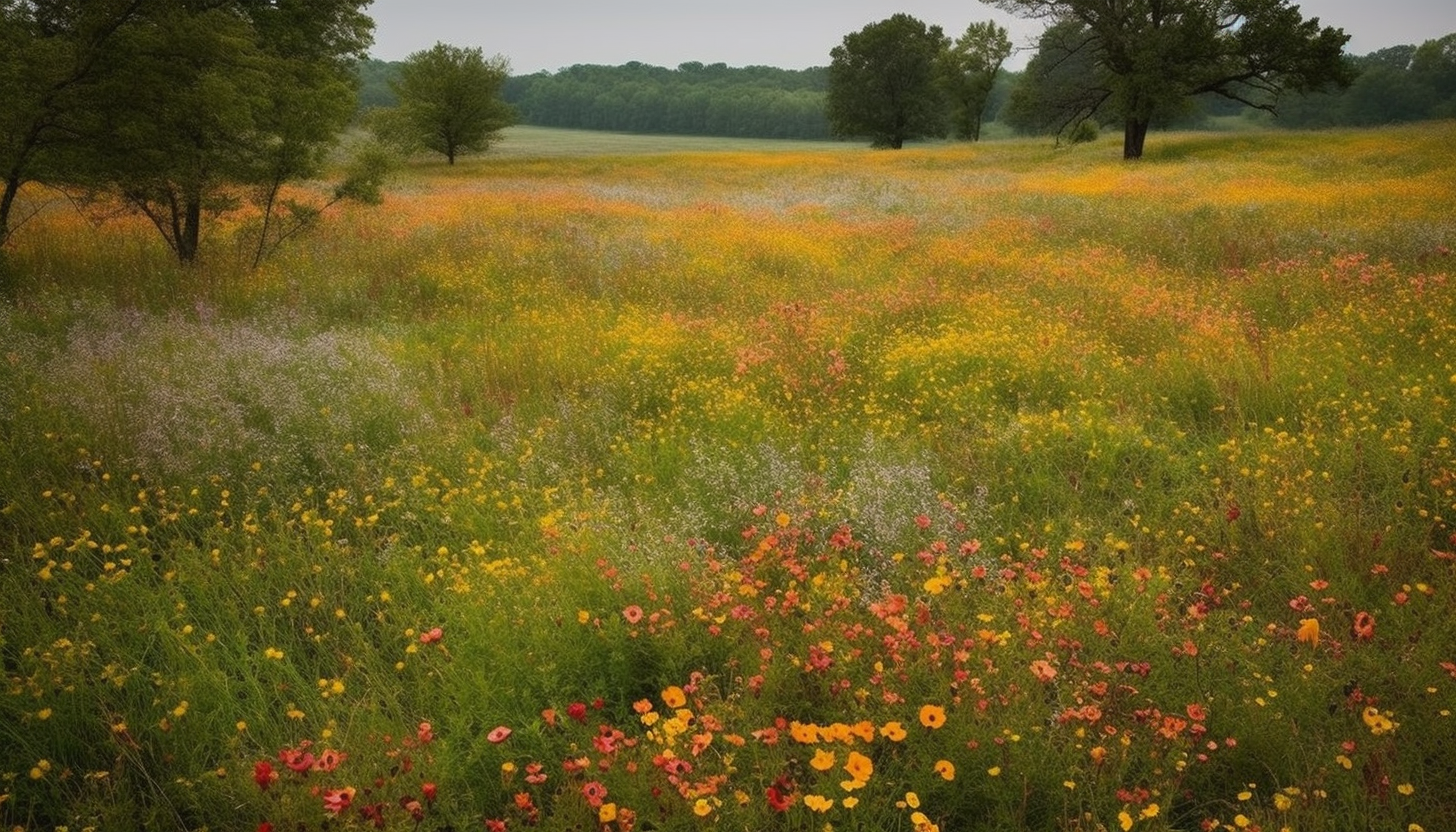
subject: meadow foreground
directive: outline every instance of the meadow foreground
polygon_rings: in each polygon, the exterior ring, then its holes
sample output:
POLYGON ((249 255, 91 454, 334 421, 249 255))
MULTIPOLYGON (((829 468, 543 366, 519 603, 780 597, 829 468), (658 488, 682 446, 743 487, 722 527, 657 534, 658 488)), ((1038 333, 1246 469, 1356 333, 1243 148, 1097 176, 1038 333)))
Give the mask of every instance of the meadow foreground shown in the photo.
POLYGON ((1108 141, 1062 151, 1031 141, 873 153, 860 148, 546 157, 522 152, 406 171, 379 208, 350 208, 249 274, 221 228, 198 269, 177 269, 141 224, 119 218, 93 228, 68 210, 44 210, 6 252, 15 295, 0 306, 0 815, 5 828, 677 830, 1443 830, 1456 812, 1456 284, 1456 187, 1448 160, 1456 123, 1410 128, 1334 134, 1154 135, 1142 163, 1126 165, 1108 141))

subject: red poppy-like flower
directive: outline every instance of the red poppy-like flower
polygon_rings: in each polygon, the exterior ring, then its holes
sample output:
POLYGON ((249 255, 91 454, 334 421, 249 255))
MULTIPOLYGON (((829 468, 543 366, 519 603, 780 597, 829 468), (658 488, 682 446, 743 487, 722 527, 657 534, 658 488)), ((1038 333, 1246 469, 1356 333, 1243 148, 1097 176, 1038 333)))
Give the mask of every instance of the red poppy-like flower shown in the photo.
POLYGON ((1362 641, 1367 641, 1373 639, 1375 627, 1375 621, 1373 616, 1369 613, 1363 610, 1356 613, 1352 627, 1353 634, 1356 639, 1362 641))
POLYGON ((1204 709, 1200 704, 1193 703, 1186 706, 1185 711, 1189 718, 1196 722, 1202 722, 1206 720, 1206 713, 1204 709))
POLYGON ((253 781, 265 792, 278 777, 276 772, 268 761, 260 761, 255 764, 253 772, 253 781))
POLYGON ((336 815, 348 809, 356 793, 355 787, 345 787, 338 789, 330 789, 325 791, 322 798, 325 809, 336 815))
POLYGON ((417 739, 422 743, 428 744, 433 741, 434 737, 432 730, 431 722, 422 722, 418 724, 417 733, 417 739))
POLYGON ((303 773, 313 769, 316 760, 312 753, 299 749, 284 749, 279 752, 279 760, 290 769, 295 772, 303 773))
POLYGON ((634 604, 623 609, 622 614, 628 623, 634 625, 638 623, 643 617, 644 613, 641 607, 634 604))
POLYGON ((419 638, 420 643, 426 645, 440 641, 443 637, 443 632, 441 627, 435 627, 430 630, 421 634, 419 638))
POLYGON ((503 742, 512 735, 512 729, 506 726, 502 725, 491 730, 487 735, 487 740, 492 743, 497 744, 503 742))
POLYGON ((266 821, 260 822, 255 832, 273 832, 273 825, 269 822, 266 821))
POLYGON ((550 726, 554 727, 557 723, 557 712, 552 708, 546 708, 541 713, 543 720, 550 726))
POLYGON ((505 820, 501 819, 486 819, 485 826, 487 832, 507 832, 507 825, 505 820))
POLYGON ((766 799, 770 808, 776 812, 786 812, 794 802, 795 798, 792 785, 783 777, 779 777, 766 790, 766 799))
POLYGON ((313 770, 324 772, 332 772, 347 756, 333 749, 326 749, 320 753, 314 763, 313 770))
POLYGON ((608 793, 607 788, 600 781, 589 781, 582 786, 581 792, 588 804, 593 808, 599 808, 604 801, 608 793))
POLYGON ((586 704, 579 702, 574 702, 567 706, 567 715, 574 720, 584 724, 587 712, 586 704))
POLYGON ((438 786, 432 782, 424 782, 421 786, 423 796, 427 802, 433 803, 437 796, 438 786))
POLYGON ((513 797, 514 803, 517 808, 524 811, 530 811, 533 807, 533 802, 530 793, 526 792, 518 792, 513 797))

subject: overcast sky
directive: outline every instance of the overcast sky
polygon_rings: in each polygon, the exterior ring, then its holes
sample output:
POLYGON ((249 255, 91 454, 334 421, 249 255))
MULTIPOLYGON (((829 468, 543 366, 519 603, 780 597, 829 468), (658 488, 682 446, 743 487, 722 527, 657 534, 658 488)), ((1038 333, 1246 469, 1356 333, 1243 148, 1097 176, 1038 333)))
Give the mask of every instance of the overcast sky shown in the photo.
MULTIPOLYGON (((619 65, 633 60, 671 68, 687 61, 722 62, 732 66, 765 65, 791 69, 828 65, 830 51, 847 34, 900 11, 941 27, 954 38, 972 22, 993 19, 1008 27, 1017 46, 1031 46, 1042 27, 1038 23, 1018 20, 975 0, 720 0, 710 3, 677 0, 510 0, 490 3, 479 0, 375 0, 368 10, 376 22, 374 57, 395 61, 440 42, 506 56, 515 74, 557 70, 575 64, 619 65)), ((1456 0, 1304 0, 1298 4, 1306 16, 1343 29, 1352 36, 1346 51, 1360 55, 1391 45, 1415 43, 1456 31, 1456 0)), ((1032 51, 1028 49, 1007 62, 1010 69, 1022 67, 1032 51)))

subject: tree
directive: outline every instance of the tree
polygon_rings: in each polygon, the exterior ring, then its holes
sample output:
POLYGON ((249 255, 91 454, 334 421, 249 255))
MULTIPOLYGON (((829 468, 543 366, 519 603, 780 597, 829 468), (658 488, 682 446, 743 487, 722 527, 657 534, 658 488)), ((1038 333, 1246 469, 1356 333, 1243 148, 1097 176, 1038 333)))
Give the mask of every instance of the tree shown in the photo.
POLYGON ((1329 84, 1348 85, 1353 76, 1342 55, 1348 37, 1341 29, 1320 26, 1317 18, 1306 19, 1285 0, 981 0, 1016 15, 1060 21, 1076 20, 1085 27, 1097 72, 1089 85, 1100 90, 1099 108, 1110 105, 1124 123, 1124 159, 1141 158, 1148 127, 1160 113, 1166 113, 1191 96, 1209 92, 1274 113, 1280 92, 1313 90, 1329 84))
POLYGON ((930 26, 909 15, 901 13, 845 36, 842 44, 831 51, 827 97, 827 114, 832 132, 841 136, 867 136, 875 147, 901 148, 906 140, 946 134, 944 102, 936 82, 936 68, 949 43, 939 26, 930 26))
POLYGON ((516 122, 514 110, 500 99, 501 90, 510 74, 508 61, 500 55, 486 60, 480 48, 461 48, 438 43, 430 49, 409 55, 399 69, 398 79, 391 85, 400 102, 398 109, 384 117, 385 133, 404 147, 422 147, 445 155, 452 166, 460 153, 483 151, 499 139, 500 130, 516 122))
POLYGON ((1008 31, 992 21, 970 24, 965 32, 944 54, 943 64, 946 93, 953 107, 951 119, 957 137, 979 141, 983 115, 1000 69, 1013 48, 1008 31))
POLYGON ((28 2, 24 0, 0 0, 0 89, 4 89, 5 103, 0 108, 0 171, 5 179, 0 199, 0 245, 4 245, 13 230, 12 213, 19 190, 28 182, 45 180, 64 167, 59 157, 81 142, 81 115, 88 110, 87 97, 107 69, 107 54, 118 29, 138 16, 145 0, 96 0, 74 3, 28 2))
POLYGON ((91 142, 70 174, 75 183, 113 190, 152 222, 179 260, 188 264, 197 258, 205 218, 236 208, 246 192, 264 213, 260 238, 267 239, 282 185, 318 175, 335 140, 352 116, 357 79, 355 67, 372 41, 372 20, 361 11, 370 0, 208 0, 146 0, 144 13, 116 33, 118 64, 99 86, 86 132, 91 142))
POLYGON ((1012 91, 1001 117, 1009 126, 1022 133, 1056 135, 1059 140, 1084 122, 1093 118, 1109 92, 1096 84, 1097 69, 1094 59, 1094 40, 1080 20, 1068 19, 1050 26, 1039 38, 1037 50, 1012 91))

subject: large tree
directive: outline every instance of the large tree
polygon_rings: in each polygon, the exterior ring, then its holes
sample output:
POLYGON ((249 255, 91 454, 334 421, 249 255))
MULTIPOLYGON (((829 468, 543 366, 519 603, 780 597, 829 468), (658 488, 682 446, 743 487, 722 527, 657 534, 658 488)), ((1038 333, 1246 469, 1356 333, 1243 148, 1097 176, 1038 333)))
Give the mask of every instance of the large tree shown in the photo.
POLYGON ((515 111, 501 99, 501 91, 510 73, 508 61, 500 55, 487 59, 480 48, 461 48, 437 42, 433 48, 409 55, 399 69, 398 79, 390 85, 401 102, 397 110, 381 117, 386 132, 405 146, 415 145, 444 155, 452 166, 460 153, 483 151, 499 139, 500 131, 515 122, 515 111))
POLYGON ((1012 46, 1008 31, 993 21, 971 23, 965 31, 944 54, 943 62, 946 93, 952 105, 952 121, 955 133, 961 138, 979 141, 984 111, 1002 65, 1011 52, 1012 46))
POLYGON ((0 21, 8 58, 0 58, 6 89, 22 106, 2 116, 8 198, 24 179, 115 194, 151 220, 181 262, 196 258, 205 217, 212 211, 231 207, 249 192, 270 217, 282 183, 311 177, 321 169, 325 154, 354 112, 355 66, 371 42, 373 22, 363 11, 367 0, 0 0, 0 21))
POLYGON ((83 142, 83 115, 90 107, 98 82, 117 65, 107 59, 118 29, 138 17, 147 0, 88 0, 84 2, 46 2, 34 0, 0 0, 0 87, 4 97, 0 109, 0 173, 4 179, 0 200, 0 244, 5 243, 13 229, 12 212, 18 192, 27 182, 48 180, 64 166, 60 157, 83 142))
POLYGON ((1085 28, 1098 72, 1088 83, 1100 93, 1099 106, 1111 106, 1124 123, 1124 159, 1140 158, 1150 122, 1188 97, 1210 92, 1263 110, 1274 111, 1283 90, 1306 91, 1332 84, 1348 84, 1352 74, 1342 55, 1348 37, 1341 29, 1320 26, 1317 18, 1306 19, 1285 0, 981 0, 1013 14, 1052 21, 1077 21, 1085 28))
POLYGON ((937 83, 937 68, 949 42, 939 26, 930 26, 903 12, 845 36, 842 44, 831 51, 827 97, 827 113, 831 128, 836 135, 869 137, 874 147, 901 148, 906 140, 946 134, 945 102, 937 83))

